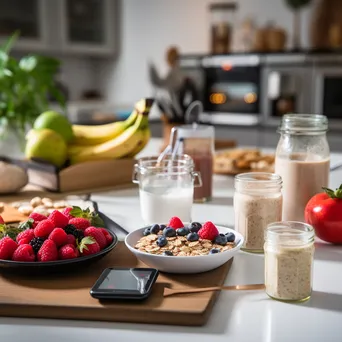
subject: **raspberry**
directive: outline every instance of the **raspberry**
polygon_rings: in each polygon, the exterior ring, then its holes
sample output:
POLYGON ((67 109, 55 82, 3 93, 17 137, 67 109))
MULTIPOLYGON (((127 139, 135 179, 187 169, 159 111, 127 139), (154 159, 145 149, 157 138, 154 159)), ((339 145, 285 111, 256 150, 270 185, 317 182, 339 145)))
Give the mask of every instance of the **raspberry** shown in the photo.
POLYGON ((48 219, 54 223, 55 227, 59 227, 63 228, 67 225, 69 220, 64 214, 57 210, 55 210, 49 215, 48 219))
POLYGON ((12 260, 15 261, 31 262, 35 261, 35 255, 31 245, 27 244, 25 244, 18 246, 18 247, 15 251, 12 257, 12 260))
POLYGON ((46 262, 50 261, 54 261, 58 259, 58 251, 56 245, 53 240, 47 239, 49 240, 45 240, 43 244, 39 250, 37 254, 37 257, 38 261, 46 262))
POLYGON ((87 227, 84 232, 85 236, 90 236, 94 238, 99 245, 101 250, 106 247, 107 243, 107 242, 106 238, 101 230, 101 229, 94 227, 87 227))
POLYGON ((205 223, 204 223, 202 227, 198 232, 198 236, 199 235, 201 239, 205 239, 213 241, 219 234, 219 232, 215 225, 211 222, 209 221, 205 223))
POLYGON ((34 233, 34 229, 28 229, 23 231, 17 235, 16 240, 19 244, 24 244, 20 242, 23 239, 29 242, 25 242, 28 243, 35 237, 34 233))
POLYGON ((90 221, 88 219, 82 218, 71 218, 73 219, 69 220, 69 224, 70 224, 74 225, 77 229, 84 230, 90 226, 90 221))
POLYGON ((57 247, 66 244, 67 240, 67 235, 65 231, 61 228, 56 228, 50 233, 49 238, 49 239, 54 241, 57 247))
POLYGON ((35 222, 39 222, 47 219, 47 217, 46 216, 36 212, 32 212, 29 216, 30 219, 31 217, 34 221, 35 222))
POLYGON ((181 220, 177 217, 172 217, 169 222, 168 227, 170 227, 174 229, 176 229, 183 228, 184 226, 184 225, 181 220))
POLYGON ((0 217, 0 224, 5 224, 5 223, 3 219, 1 215, 0 217))
POLYGON ((59 259, 61 259, 63 260, 77 258, 79 255, 79 253, 77 249, 74 245, 70 244, 66 244, 60 248, 58 253, 59 259))
POLYGON ((76 246, 76 240, 75 236, 71 234, 67 234, 67 239, 66 244, 70 244, 76 246))
POLYGON ((102 228, 98 228, 101 230, 105 237, 107 242, 107 245, 111 244, 113 240, 112 234, 111 236, 108 231, 106 230, 108 229, 102 228))
POLYGON ((82 239, 79 248, 79 250, 82 256, 94 254, 99 252, 100 251, 100 247, 96 241, 93 237, 87 236, 82 239))
POLYGON ((47 238, 53 230, 55 227, 53 222, 48 219, 42 221, 40 221, 34 230, 34 233, 36 237, 47 238))
POLYGON ((0 259, 7 260, 11 259, 13 254, 14 253, 18 246, 16 242, 9 237, 7 236, 5 237, 3 237, 0 241, 0 259))
POLYGON ((66 207, 68 208, 63 209, 62 213, 70 220, 70 219, 74 218, 71 214, 70 216, 70 211, 74 208, 70 207, 66 207))

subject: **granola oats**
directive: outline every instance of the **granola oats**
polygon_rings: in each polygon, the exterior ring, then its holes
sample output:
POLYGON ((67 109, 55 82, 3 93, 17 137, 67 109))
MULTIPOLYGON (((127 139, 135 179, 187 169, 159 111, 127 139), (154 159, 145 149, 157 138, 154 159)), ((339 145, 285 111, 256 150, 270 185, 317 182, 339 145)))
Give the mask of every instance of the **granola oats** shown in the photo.
POLYGON ((151 234, 143 237, 138 241, 134 247, 138 250, 142 252, 158 255, 162 255, 165 251, 172 251, 174 256, 195 256, 208 255, 212 248, 218 249, 222 252, 229 250, 235 247, 235 242, 229 242, 224 246, 216 244, 209 240, 205 239, 200 239, 197 241, 188 241, 186 237, 184 236, 166 237, 168 243, 164 246, 160 248, 157 244, 158 236, 162 235, 162 231, 157 234, 151 234))

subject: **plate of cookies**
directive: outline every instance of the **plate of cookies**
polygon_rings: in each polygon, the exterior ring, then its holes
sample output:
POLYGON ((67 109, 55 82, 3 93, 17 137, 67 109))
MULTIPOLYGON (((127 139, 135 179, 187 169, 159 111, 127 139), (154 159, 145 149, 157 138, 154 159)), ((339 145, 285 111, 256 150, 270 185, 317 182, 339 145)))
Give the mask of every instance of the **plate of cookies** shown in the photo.
POLYGON ((274 166, 275 158, 274 154, 266 154, 262 153, 259 149, 234 149, 222 151, 216 153, 214 159, 214 173, 224 175, 236 175, 240 173, 249 172, 274 172, 274 166))

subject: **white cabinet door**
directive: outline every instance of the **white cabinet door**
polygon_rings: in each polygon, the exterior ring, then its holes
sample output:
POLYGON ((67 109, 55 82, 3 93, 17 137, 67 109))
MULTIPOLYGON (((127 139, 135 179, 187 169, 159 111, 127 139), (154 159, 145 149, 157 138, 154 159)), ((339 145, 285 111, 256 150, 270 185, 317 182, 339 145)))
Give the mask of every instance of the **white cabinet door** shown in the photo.
POLYGON ((115 51, 115 10, 116 0, 60 0, 61 10, 61 28, 63 49, 66 54, 70 52, 94 55, 100 55, 113 54, 115 51))
POLYGON ((24 0, 26 1, 18 0, 0 0, 0 42, 2 43, 12 34, 16 31, 20 31, 20 38, 13 48, 16 50, 34 51, 41 50, 47 50, 48 33, 47 16, 47 0, 24 0))

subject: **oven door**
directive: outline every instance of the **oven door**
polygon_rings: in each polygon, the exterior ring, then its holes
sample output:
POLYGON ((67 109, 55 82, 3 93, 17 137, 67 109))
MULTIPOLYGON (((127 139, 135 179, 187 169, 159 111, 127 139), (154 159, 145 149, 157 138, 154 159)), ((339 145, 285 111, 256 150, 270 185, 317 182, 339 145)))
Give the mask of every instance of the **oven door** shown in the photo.
POLYGON ((259 57, 255 56, 235 56, 231 57, 212 57, 208 60, 204 59, 205 80, 204 93, 204 111, 207 117, 207 121, 213 124, 227 124, 254 125, 259 123, 260 117, 260 98, 261 94, 260 87, 261 82, 259 57))
POLYGON ((327 116, 329 120, 329 126, 333 128, 342 128, 342 66, 337 67, 318 67, 314 72, 314 80, 313 84, 314 88, 314 108, 313 112, 316 114, 323 114, 327 116))
POLYGON ((283 115, 290 113, 312 113, 310 86, 312 83, 312 72, 310 67, 302 66, 273 66, 271 65, 264 68, 262 74, 263 93, 264 95, 262 101, 263 123, 267 126, 278 126, 283 115))

